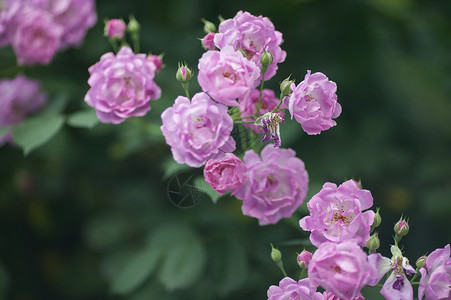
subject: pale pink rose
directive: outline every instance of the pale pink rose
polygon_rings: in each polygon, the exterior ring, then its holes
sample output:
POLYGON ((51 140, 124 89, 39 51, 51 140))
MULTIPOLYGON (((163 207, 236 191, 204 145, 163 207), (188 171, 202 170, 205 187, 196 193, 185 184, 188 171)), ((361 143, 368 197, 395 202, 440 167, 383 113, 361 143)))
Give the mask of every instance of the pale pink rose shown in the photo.
POLYGON ((451 299, 451 268, 450 247, 450 243, 443 248, 435 249, 427 258, 425 264, 420 270, 421 275, 420 284, 418 291, 418 298, 421 300, 424 296, 426 300, 445 299, 451 299))
POLYGON ((318 246, 326 241, 341 242, 352 239, 356 241, 359 245, 364 246, 369 236, 371 226, 373 222, 375 213, 372 211, 363 211, 373 206, 373 199, 370 191, 362 189, 359 183, 354 180, 349 180, 338 186, 332 183, 325 183, 321 191, 314 195, 307 205, 310 215, 303 218, 299 221, 300 227, 306 231, 311 231, 310 240, 314 246, 318 246))
POLYGON ((359 296, 361 289, 377 276, 377 270, 375 266, 369 263, 367 256, 363 250, 353 241, 346 241, 341 243, 334 243, 328 242, 322 243, 314 253, 310 262, 308 269, 308 273, 311 284, 315 286, 321 285, 327 291, 344 300, 352 300, 359 296))
POLYGON ((246 179, 245 177, 246 167, 242 161, 232 153, 226 153, 222 159, 209 159, 205 165, 204 172, 204 177, 207 183, 209 183, 211 187, 221 195, 228 191, 232 191, 232 196, 236 190, 243 184, 246 179))
POLYGON ((113 39, 122 39, 124 35, 125 29, 126 31, 126 26, 125 22, 121 19, 109 19, 105 27, 105 35, 110 38, 113 39))
POLYGON ((237 52, 231 47, 226 47, 219 51, 208 51, 204 53, 199 61, 198 68, 199 68, 198 81, 203 91, 209 94, 217 102, 230 106, 238 106, 237 98, 246 97, 258 84, 257 78, 260 76, 260 70, 254 63, 245 59, 241 53, 237 52))
POLYGON ((287 101, 287 105, 292 118, 294 117, 301 125, 303 129, 307 134, 312 135, 318 134, 336 125, 336 123, 333 119, 337 118, 341 112, 341 107, 337 100, 336 92, 337 88, 336 84, 328 79, 323 73, 318 72, 313 74, 308 70, 303 81, 296 86, 293 82, 291 87, 292 92, 287 101))
POLYGON ((268 289, 267 294, 268 300, 300 300, 298 299, 307 300, 323 300, 323 296, 318 292, 316 292, 316 288, 311 286, 308 278, 296 281, 289 277, 285 277, 280 281, 278 286, 273 285, 268 289))

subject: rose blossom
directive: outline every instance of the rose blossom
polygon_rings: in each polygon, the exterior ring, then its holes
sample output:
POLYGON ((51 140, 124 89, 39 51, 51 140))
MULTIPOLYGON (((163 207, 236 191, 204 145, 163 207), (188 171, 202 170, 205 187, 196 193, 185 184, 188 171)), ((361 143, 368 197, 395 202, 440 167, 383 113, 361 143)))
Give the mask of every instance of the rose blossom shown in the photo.
POLYGON ((323 296, 318 291, 317 293, 315 288, 311 286, 308 278, 300 280, 297 282, 289 277, 285 277, 279 282, 279 286, 271 285, 267 292, 268 300, 300 300, 298 299, 307 300, 323 300, 323 296))
MULTIPOLYGON (((331 293, 327 291, 326 290, 323 294, 323 300, 340 300, 342 299, 338 297, 331 293)), ((358 296, 351 300, 365 300, 365 299, 360 293, 358 296)))
POLYGON ((126 29, 126 25, 124 21, 120 19, 109 19, 105 27, 105 35, 110 38, 113 39, 122 39, 124 35, 124 33, 126 29))
POLYGON ((308 175, 304 165, 303 161, 296 157, 294 151, 290 149, 285 149, 275 148, 271 145, 267 145, 261 152, 261 157, 252 150, 245 151, 244 162, 247 168, 247 172, 245 174, 248 179, 236 193, 236 197, 243 201, 242 208, 243 215, 254 217, 259 219, 259 224, 264 225, 277 223, 282 217, 290 217, 293 213, 302 203, 306 196, 308 185, 308 175))
POLYGON ((434 250, 426 259, 425 265, 420 269, 421 277, 418 292, 418 298, 421 300, 424 296, 426 300, 439 299, 450 299, 451 295, 451 268, 450 247, 450 243, 443 248, 434 250))
POLYGON ((204 171, 204 177, 207 183, 209 183, 211 187, 221 195, 228 191, 232 191, 232 194, 242 185, 245 180, 244 176, 246 169, 246 167, 242 161, 232 153, 226 153, 222 159, 212 159, 208 160, 205 166, 204 171))
POLYGON ((17 57, 17 62, 21 65, 48 64, 53 58, 60 46, 61 38, 63 32, 63 28, 55 22, 52 15, 45 11, 29 5, 24 5, 14 16, 10 22, 7 30, 9 31, 9 40, 17 57))
MULTIPOLYGON (((20 75, 15 78, 10 80, 6 79, 0 81, 0 128, 18 124, 23 121, 27 117, 35 113, 45 105, 47 101, 47 96, 41 89, 39 82, 27 78, 24 76, 20 75)), ((13 137, 10 131, 0 136, 0 146, 7 142, 13 143, 13 137)))
POLYGON ((63 27, 63 34, 61 38, 61 48, 66 48, 72 46, 79 46, 86 34, 87 30, 95 25, 97 18, 95 3, 95 0, 60 0, 56 1, 52 0, 34 0, 34 2, 40 3, 40 6, 45 8, 52 14, 55 21, 58 24, 63 27))
POLYGON ((108 123, 118 124, 133 116, 144 116, 150 109, 149 101, 160 98, 161 92, 160 88, 154 83, 155 65, 146 61, 146 54, 134 54, 130 48, 123 46, 116 56, 111 52, 104 54, 98 62, 89 68, 90 77, 88 83, 91 87, 85 96, 85 100, 88 104, 96 109, 97 116, 101 122, 108 123))
POLYGON ((325 183, 321 191, 314 195, 307 205, 310 215, 303 218, 299 221, 300 227, 306 231, 311 231, 310 240, 313 245, 317 246, 327 241, 340 242, 354 238, 359 245, 364 246, 369 237, 370 229, 374 219, 374 212, 370 211, 362 212, 373 205, 373 199, 370 191, 362 189, 359 183, 354 180, 349 180, 338 186, 332 183, 325 183))
POLYGON ((299 265, 303 268, 308 268, 309 263, 312 257, 312 253, 308 251, 304 250, 299 254, 298 253, 297 261, 299 265))
MULTIPOLYGON (((250 116, 255 115, 255 108, 259 101, 260 91, 257 89, 253 89, 247 97, 240 99, 239 108, 241 113, 241 117, 250 116)), ((279 100, 275 95, 274 91, 269 89, 263 89, 262 94, 261 102, 261 106, 257 113, 257 115, 261 115, 271 111, 276 107, 279 102, 279 100)), ((242 125, 246 128, 251 128, 253 132, 258 133, 263 133, 263 129, 258 125, 246 123, 242 125)), ((283 118, 285 114, 285 109, 277 113, 283 118)), ((244 118, 243 121, 252 121, 256 119, 244 118)), ((279 108, 284 108, 282 104, 279 108)))
POLYGON ((199 68, 198 81, 203 91, 207 93, 215 100, 228 106, 238 106, 236 99, 242 97, 246 97, 249 92, 258 85, 257 79, 260 75, 260 71, 254 63, 247 60, 243 57, 241 53, 237 52, 231 47, 225 47, 219 51, 208 51, 204 53, 199 61, 198 68, 199 68))
POLYGON ((161 129, 168 145, 171 146, 171 150, 175 161, 181 164, 185 163, 192 167, 201 167, 209 159, 219 159, 223 157, 225 152, 231 152, 235 150, 235 142, 230 135, 233 128, 233 119, 228 115, 226 106, 213 102, 206 93, 196 93, 190 102, 188 98, 181 96, 177 97, 173 106, 166 109, 161 115, 163 126, 162 124, 161 129))
POLYGON ((202 40, 202 46, 207 50, 215 50, 214 38, 215 34, 214 32, 209 32, 211 33, 206 34, 204 38, 202 40))
POLYGON ((336 125, 336 122, 332 120, 340 115, 341 111, 341 107, 337 100, 336 92, 337 88, 336 84, 328 79, 323 73, 318 72, 313 74, 308 70, 304 79, 297 87, 294 83, 291 85, 292 93, 288 99, 288 108, 292 118, 294 117, 301 125, 304 131, 310 135, 318 134, 336 125))
POLYGON ((42 90, 38 81, 29 79, 22 75, 20 75, 15 78, 10 80, 0 80, 0 127, 15 125, 23 121, 28 116, 40 110, 47 102, 47 95, 42 90))
POLYGON ((332 293, 341 299, 346 300, 351 300, 359 296, 361 289, 377 275, 377 270, 373 265, 368 262, 367 256, 361 248, 353 241, 347 241, 340 243, 325 242, 320 245, 313 255, 308 268, 308 273, 311 284, 315 286, 321 285, 327 291, 332 293))
POLYGON ((286 56, 286 52, 279 47, 283 43, 282 34, 278 31, 276 31, 273 24, 268 18, 260 16, 256 17, 247 12, 239 11, 234 18, 223 21, 219 26, 218 33, 214 36, 215 45, 220 49, 228 46, 232 46, 234 50, 242 50, 245 54, 247 59, 257 64, 259 68, 261 67, 260 58, 265 51, 270 53, 273 57, 273 62, 269 65, 265 75, 265 80, 268 80, 274 76, 277 70, 277 64, 283 62, 286 56))
POLYGON ((154 64, 156 68, 156 72, 158 73, 162 70, 163 66, 163 56, 161 55, 149 55, 146 60, 154 64))

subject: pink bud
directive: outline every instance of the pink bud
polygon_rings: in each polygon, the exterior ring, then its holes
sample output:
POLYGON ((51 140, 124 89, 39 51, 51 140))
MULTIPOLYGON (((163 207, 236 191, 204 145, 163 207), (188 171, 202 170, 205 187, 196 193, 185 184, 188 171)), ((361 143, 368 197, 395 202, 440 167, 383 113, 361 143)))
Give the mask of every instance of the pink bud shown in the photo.
POLYGON ((215 48, 214 38, 215 34, 214 32, 209 32, 202 40, 202 44, 205 49, 210 50, 214 50, 215 48))
POLYGON ((312 253, 308 251, 304 250, 298 255, 298 256, 297 260, 300 267, 303 268, 308 268, 308 265, 312 257, 312 253))
POLYGON ((162 56, 154 55, 150 55, 147 57, 147 61, 153 63, 155 65, 157 73, 161 71, 163 65, 162 56))
POLYGON ((123 38, 126 27, 126 25, 124 21, 120 19, 112 19, 107 22, 107 23, 105 27, 105 35, 112 39, 121 39, 123 38))

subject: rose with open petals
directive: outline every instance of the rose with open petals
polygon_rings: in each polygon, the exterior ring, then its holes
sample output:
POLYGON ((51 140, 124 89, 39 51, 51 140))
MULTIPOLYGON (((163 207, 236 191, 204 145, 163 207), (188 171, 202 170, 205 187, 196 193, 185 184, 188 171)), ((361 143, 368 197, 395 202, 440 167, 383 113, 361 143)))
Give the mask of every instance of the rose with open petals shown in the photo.
POLYGON ((48 64, 53 58, 60 46, 63 29, 59 24, 55 22, 52 15, 46 11, 34 7, 30 5, 24 5, 14 16, 10 22, 8 27, 9 35, 9 40, 16 54, 18 64, 23 65, 48 64))
POLYGON ((308 175, 304 165, 303 161, 296 157, 294 151, 290 149, 285 149, 275 148, 271 145, 267 145, 261 152, 261 157, 252 150, 245 151, 244 162, 247 168, 246 176, 247 180, 235 194, 237 198, 243 201, 242 206, 242 214, 257 218, 260 225, 275 224, 282 218, 290 217, 293 213, 302 203, 306 196, 308 185, 308 175))
POLYGON ((368 262, 367 254, 353 241, 347 241, 342 243, 335 243, 327 242, 320 245, 313 255, 308 268, 308 273, 311 284, 315 286, 321 285, 327 291, 344 300, 351 300, 359 296, 360 290, 377 276, 377 271, 376 267, 368 262))
POLYGON ((418 298, 421 300, 424 296, 426 300, 445 299, 451 299, 451 268, 450 247, 450 243, 443 248, 440 248, 433 251, 426 259, 425 265, 420 269, 421 277, 418 292, 418 298))
POLYGON ((234 50, 242 50, 248 60, 254 62, 259 68, 261 67, 260 58, 265 51, 271 53, 273 59, 265 74, 265 80, 268 80, 276 74, 277 68, 277 64, 283 62, 286 57, 286 52, 279 47, 283 43, 282 34, 276 30, 272 22, 266 17, 258 16, 254 16, 247 12, 239 11, 234 18, 223 21, 219 26, 218 32, 214 37, 215 46, 221 49, 225 47, 232 46, 234 50))
POLYGON ((237 52, 231 47, 226 47, 218 51, 208 51, 204 53, 199 61, 198 69, 199 67, 198 81, 203 91, 209 94, 216 101, 229 106, 238 106, 237 98, 244 97, 254 88, 258 85, 257 79, 260 75, 260 70, 254 63, 245 59, 241 53, 237 52))
POLYGON ((308 278, 296 281, 289 277, 285 277, 280 281, 278 286, 273 285, 268 289, 267 294, 268 300, 300 300, 298 299, 307 300, 323 300, 323 296, 318 292, 316 292, 316 288, 311 286, 308 278))
POLYGON ((211 187, 221 195, 228 191, 232 191, 232 196, 236 190, 244 183, 245 179, 245 175, 246 167, 242 161, 232 153, 226 153, 222 159, 212 159, 208 160, 205 166, 204 171, 204 177, 207 183, 209 183, 211 187))
POLYGON ((97 116, 101 122, 108 123, 118 124, 133 116, 144 116, 150 109, 149 101, 160 98, 161 90, 153 80, 156 69, 153 63, 146 61, 146 54, 134 54, 130 48, 123 46, 116 56, 111 52, 104 54, 98 62, 89 68, 90 77, 88 82, 91 87, 85 96, 85 100, 88 104, 96 109, 97 116))
POLYGON ((307 134, 312 135, 318 134, 336 125, 336 123, 333 119, 337 118, 341 112, 341 107, 337 100, 336 92, 337 88, 336 84, 328 79, 323 73, 318 72, 313 74, 308 70, 303 81, 296 86, 293 82, 291 86, 292 92, 288 100, 288 108, 292 118, 294 117, 301 125, 303 129, 307 134))
POLYGON ((175 161, 181 164, 185 163, 192 167, 200 167, 205 164, 208 159, 219 159, 225 156, 224 152, 233 152, 235 149, 235 142, 230 135, 233 128, 233 121, 227 112, 227 107, 221 104, 216 103, 205 93, 197 93, 190 102, 188 98, 181 96, 177 97, 173 106, 166 109, 161 115, 163 126, 162 124, 161 129, 168 145, 171 146, 171 150, 175 161))
POLYGON ((307 205, 310 215, 301 219, 299 223, 301 228, 306 231, 311 231, 310 240, 314 246, 318 246, 326 241, 339 242, 352 239, 363 247, 369 237, 370 227, 373 222, 375 213, 371 211, 362 212, 373 205, 373 199, 370 191, 362 189, 359 183, 354 180, 349 180, 338 186, 332 183, 325 183, 321 191, 314 195, 307 205))

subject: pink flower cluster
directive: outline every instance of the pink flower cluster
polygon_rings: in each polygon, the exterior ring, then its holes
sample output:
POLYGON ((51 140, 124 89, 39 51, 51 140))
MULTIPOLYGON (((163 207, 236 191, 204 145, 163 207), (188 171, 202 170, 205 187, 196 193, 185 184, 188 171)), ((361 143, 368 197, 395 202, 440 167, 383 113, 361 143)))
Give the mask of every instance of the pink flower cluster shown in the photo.
POLYGON ((0 46, 11 44, 16 54, 17 58, 18 64, 23 65, 48 64, 52 59, 58 50, 79 45, 82 41, 88 29, 92 27, 97 20, 94 0, 61 0, 57 1, 47 0, 5 0, 3 10, 0 11, 0 46))
POLYGON ((89 68, 90 77, 88 81, 90 88, 85 97, 85 100, 88 104, 96 109, 97 116, 100 122, 118 124, 133 116, 144 116, 150 109, 149 101, 160 98, 161 90, 153 80, 156 72, 156 67, 154 63, 148 59, 145 54, 134 54, 132 50, 128 47, 124 47, 115 55, 110 52, 105 54, 101 57, 100 61, 89 68))
MULTIPOLYGON (((15 78, 10 80, 6 79, 0 81, 0 128, 19 124, 21 122, 27 117, 39 111, 47 102, 47 95, 43 92, 39 83, 22 75, 20 75, 15 78)), ((9 133, 0 137, 0 145, 7 141, 12 142, 12 137, 9 133)))

